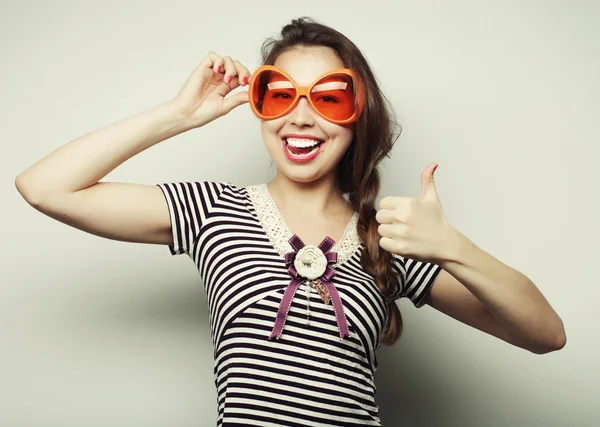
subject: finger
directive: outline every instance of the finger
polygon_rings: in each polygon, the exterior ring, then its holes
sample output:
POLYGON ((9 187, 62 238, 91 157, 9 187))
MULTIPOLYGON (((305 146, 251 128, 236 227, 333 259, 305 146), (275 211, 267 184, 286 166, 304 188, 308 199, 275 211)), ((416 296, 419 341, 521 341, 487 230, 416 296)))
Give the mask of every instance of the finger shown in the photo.
POLYGON ((377 229, 378 234, 382 237, 392 237, 392 235, 390 233, 391 229, 391 225, 387 224, 380 224, 377 229))
POLYGON ((412 203, 414 203, 414 199, 409 197, 391 196, 387 196, 381 200, 379 205, 381 209, 394 209, 399 207, 408 206, 412 203))
POLYGON ((394 221, 394 211, 389 209, 382 209, 377 212, 377 213, 375 218, 379 224, 392 224, 394 221))
POLYGON ((390 196, 389 196, 382 198, 379 204, 380 208, 383 209, 394 209, 397 205, 401 203, 404 198, 402 197, 390 196))
POLYGON ((223 81, 229 85, 231 85, 233 78, 237 76, 237 70, 230 56, 226 56, 223 58, 224 62, 225 71, 224 74, 223 81))
POLYGON ((418 260, 409 250, 407 243, 404 241, 387 237, 382 237, 379 241, 379 246, 383 249, 393 254, 399 255, 403 257, 410 257, 416 260, 418 260))
POLYGON ((398 253, 392 249, 394 249, 394 241, 391 239, 386 237, 382 237, 379 241, 379 246, 383 249, 391 253, 398 253))
POLYGON ((387 224, 380 224, 378 227, 378 231, 379 235, 383 237, 396 238, 405 238, 406 234, 407 226, 404 224, 393 224, 395 225, 387 224))
POLYGON ((248 91, 242 91, 225 98, 223 102, 224 113, 226 114, 235 108, 249 101, 248 95, 248 91))
POLYGON ((218 61, 220 58, 220 56, 213 52, 209 52, 196 67, 192 72, 188 80, 195 80, 204 74, 205 71, 212 68, 214 64, 214 61, 218 61))
POLYGON ((211 58, 213 59, 211 61, 213 72, 218 73, 224 73, 225 68, 224 65, 224 58, 216 54, 213 54, 211 58))
POLYGON ((207 68, 212 68, 216 72, 219 65, 223 65, 223 58, 215 52, 211 51, 210 50, 202 61, 198 68, 202 71, 207 68))
POLYGON ((231 80, 229 84, 228 85, 231 91, 232 91, 241 86, 241 81, 238 75, 235 75, 231 80))
POLYGON ((249 70, 242 64, 238 61, 236 60, 234 61, 233 61, 236 68, 239 79, 239 84, 243 86, 247 85, 251 74, 249 70))

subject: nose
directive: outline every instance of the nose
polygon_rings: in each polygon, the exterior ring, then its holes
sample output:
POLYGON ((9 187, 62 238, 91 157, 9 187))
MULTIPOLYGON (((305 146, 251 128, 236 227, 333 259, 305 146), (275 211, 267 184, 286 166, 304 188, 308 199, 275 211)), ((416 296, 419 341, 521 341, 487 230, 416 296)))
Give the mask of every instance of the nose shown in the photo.
POLYGON ((299 127, 310 126, 314 125, 314 111, 307 99, 303 95, 300 99, 298 103, 289 115, 289 121, 299 127))

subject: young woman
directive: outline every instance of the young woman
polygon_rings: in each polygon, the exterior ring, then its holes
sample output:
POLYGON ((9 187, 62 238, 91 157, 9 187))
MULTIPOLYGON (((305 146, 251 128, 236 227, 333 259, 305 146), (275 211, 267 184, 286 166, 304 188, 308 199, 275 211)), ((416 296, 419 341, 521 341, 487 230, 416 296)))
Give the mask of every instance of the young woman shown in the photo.
POLYGON ((406 296, 418 307, 428 304, 458 320, 537 354, 561 348, 565 342, 563 323, 531 281, 478 248, 445 221, 433 181, 434 164, 429 165, 422 174, 423 193, 420 199, 386 197, 376 211, 375 202, 380 186, 378 163, 389 154, 396 137, 394 120, 367 61, 351 41, 333 29, 303 18, 283 27, 281 38, 268 40, 263 47, 263 66, 253 73, 236 60, 210 52, 195 69, 176 97, 160 106, 74 140, 44 158, 18 176, 16 184, 23 197, 38 210, 73 227, 111 239, 168 245, 172 254, 186 254, 194 260, 206 289, 213 342, 219 425, 372 425, 380 425, 375 396, 376 349, 397 342, 403 324, 395 300, 406 296), (150 186, 99 181, 129 158, 166 139, 209 123, 246 103, 260 119, 264 143, 277 168, 277 176, 269 183, 241 187, 228 182, 178 182, 150 186), (240 85, 249 89, 227 96, 240 85))

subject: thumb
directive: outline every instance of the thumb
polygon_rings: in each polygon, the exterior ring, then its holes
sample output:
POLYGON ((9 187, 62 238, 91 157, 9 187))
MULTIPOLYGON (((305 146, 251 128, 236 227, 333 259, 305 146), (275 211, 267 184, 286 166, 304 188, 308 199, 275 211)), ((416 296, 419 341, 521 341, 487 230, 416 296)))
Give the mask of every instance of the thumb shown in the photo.
POLYGON ((223 115, 228 113, 235 108, 249 101, 248 95, 248 91, 242 91, 228 97, 224 98, 223 103, 223 115))
POLYGON ((423 171, 421 177, 421 186, 422 188, 421 199, 431 201, 437 202, 439 204, 440 202, 435 185, 434 178, 434 173, 439 165, 436 163, 430 163, 423 171))

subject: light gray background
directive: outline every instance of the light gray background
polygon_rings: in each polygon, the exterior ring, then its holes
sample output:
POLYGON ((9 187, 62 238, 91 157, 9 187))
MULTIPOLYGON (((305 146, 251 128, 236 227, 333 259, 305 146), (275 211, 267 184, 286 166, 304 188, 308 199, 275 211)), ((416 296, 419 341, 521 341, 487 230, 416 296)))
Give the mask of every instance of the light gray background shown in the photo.
MULTIPOLYGON (((216 409, 210 337, 205 296, 193 264, 186 256, 171 258, 166 247, 113 242, 77 231, 40 214, 21 199, 14 186, 15 175, 49 152, 82 134, 152 107, 172 98, 209 49, 238 59, 254 70, 259 63, 259 44, 295 16, 310 15, 344 32, 365 52, 406 129, 386 164, 381 195, 419 196, 421 170, 431 161, 439 162, 436 183, 448 221, 481 247, 531 278, 564 320, 569 340, 564 350, 539 357, 456 322, 428 307, 416 311, 406 300, 399 303, 405 319, 405 332, 397 348, 381 350, 377 397, 384 426, 513 426, 600 426, 598 276, 599 206, 598 202, 600 65, 600 9, 595 1, 388 1, 349 2, 317 1, 258 3, 254 1, 10 1, 0 4, 0 100, 2 147, 0 178, 2 245, 0 261, 0 425, 10 427, 58 426, 63 427, 172 427, 215 426, 216 409)), ((275 173, 260 138, 259 124, 247 105, 212 123, 156 146, 123 165, 106 179, 146 183, 186 180, 229 180, 239 186, 267 181, 275 173)))

